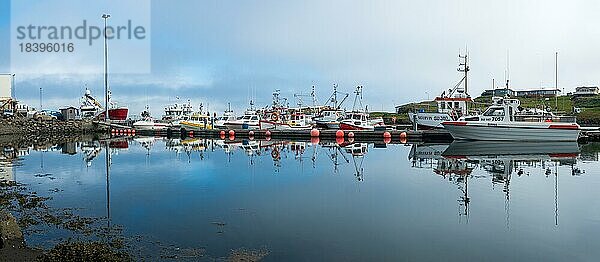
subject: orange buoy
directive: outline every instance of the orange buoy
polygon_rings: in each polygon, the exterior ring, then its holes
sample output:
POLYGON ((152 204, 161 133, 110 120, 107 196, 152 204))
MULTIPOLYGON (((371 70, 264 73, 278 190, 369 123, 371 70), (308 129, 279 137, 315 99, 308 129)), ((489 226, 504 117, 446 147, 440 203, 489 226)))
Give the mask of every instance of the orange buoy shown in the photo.
POLYGON ((270 137, 271 135, 271 133, 268 129, 265 133, 266 138, 267 137, 270 137))
POLYGON ((383 137, 386 138, 391 138, 391 134, 387 131, 386 130, 383 134, 383 137))
POLYGON ((311 137, 319 137, 320 135, 320 131, 317 129, 312 129, 310 133, 311 137))
POLYGON ((320 140, 321 139, 317 136, 318 137, 311 137, 311 142, 314 146, 315 145, 319 144, 320 140))
POLYGON ((337 130, 336 133, 336 138, 341 138, 339 137, 343 138, 344 136, 344 131, 340 130, 337 130))
POLYGON ((385 144, 389 144, 391 141, 391 137, 384 137, 383 141, 384 141, 385 144))
POLYGON ((220 134, 220 139, 225 139, 225 132, 223 131, 224 132, 220 134))
POLYGON ((225 131, 223 130, 222 130, 218 133, 222 136, 226 135, 225 134, 225 131))
POLYGON ((406 143, 407 141, 407 136, 406 132, 402 132, 400 135, 400 142, 402 143, 406 143))
POLYGON ((132 135, 135 135, 136 134, 136 130, 134 129, 131 130, 132 135))
POLYGON ((344 141, 344 137, 337 137, 336 139, 336 143, 338 144, 342 144, 346 141, 344 141))
POLYGON ((228 136, 234 136, 235 135, 235 131, 233 130, 229 130, 228 134, 230 135, 228 136))
POLYGON ((234 135, 230 135, 229 138, 229 140, 233 141, 235 138, 235 136, 234 135))
POLYGON ((353 132, 349 132, 348 135, 349 138, 354 138, 354 136, 355 136, 353 132))
POLYGON ((353 137, 349 137, 351 138, 348 138, 348 142, 350 143, 354 143, 355 139, 353 137))

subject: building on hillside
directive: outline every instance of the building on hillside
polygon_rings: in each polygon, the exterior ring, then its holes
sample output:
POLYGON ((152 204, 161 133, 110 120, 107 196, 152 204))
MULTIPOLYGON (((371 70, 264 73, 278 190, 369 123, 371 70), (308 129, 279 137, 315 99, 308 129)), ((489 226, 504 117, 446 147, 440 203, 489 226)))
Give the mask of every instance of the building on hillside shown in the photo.
POLYGON ((509 88, 499 88, 497 89, 489 89, 484 91, 481 95, 482 96, 493 96, 506 97, 504 96, 514 97, 516 93, 515 92, 515 91, 509 88))
POLYGON ((594 96, 600 94, 600 88, 597 86, 583 86, 579 87, 576 87, 576 91, 571 95, 575 96, 594 96))
POLYGON ((552 88, 554 89, 540 89, 520 90, 516 91, 516 96, 519 97, 533 98, 546 97, 554 97, 558 96, 561 91, 559 90, 561 89, 556 89, 552 88))

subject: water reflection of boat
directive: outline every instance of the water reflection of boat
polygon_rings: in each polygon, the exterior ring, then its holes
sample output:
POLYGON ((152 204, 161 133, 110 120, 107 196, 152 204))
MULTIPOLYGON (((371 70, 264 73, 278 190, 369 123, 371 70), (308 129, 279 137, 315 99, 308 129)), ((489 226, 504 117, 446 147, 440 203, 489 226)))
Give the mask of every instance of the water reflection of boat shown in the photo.
POLYGON ((448 148, 449 144, 413 144, 411 147, 408 158, 412 161, 413 167, 429 167, 433 166, 433 162, 438 160, 443 159, 442 153, 448 148))
POLYGON ((442 155, 447 158, 466 158, 478 156, 490 156, 496 158, 499 156, 508 155, 524 155, 525 158, 540 158, 540 156, 551 157, 576 157, 579 153, 579 146, 577 142, 546 142, 542 143, 538 142, 511 142, 489 141, 455 141, 444 151, 442 155))
POLYGON ((353 161, 355 169, 355 175, 358 181, 363 181, 364 179, 364 167, 363 169, 364 157, 368 151, 368 144, 366 143, 353 143, 351 144, 344 147, 344 148, 346 152, 347 153, 351 154, 353 161))

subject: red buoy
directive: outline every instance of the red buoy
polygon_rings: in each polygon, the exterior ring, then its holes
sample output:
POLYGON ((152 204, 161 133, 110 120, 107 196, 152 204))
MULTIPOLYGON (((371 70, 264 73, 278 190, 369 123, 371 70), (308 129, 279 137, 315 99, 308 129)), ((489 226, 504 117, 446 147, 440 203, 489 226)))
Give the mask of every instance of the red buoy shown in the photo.
POLYGON ((340 130, 337 130, 336 133, 336 138, 341 138, 339 137, 343 138, 344 136, 344 131, 340 130))
POLYGON ((344 137, 337 137, 336 139, 336 143, 338 144, 342 144, 346 141, 344 141, 344 137))
POLYGON ((320 131, 317 129, 312 129, 310 133, 311 137, 319 137, 320 135, 320 131))
POLYGON ((320 138, 318 137, 311 137, 311 142, 314 146, 315 145, 319 144, 320 140, 320 138))
POLYGON ((254 136, 254 131, 250 130, 252 131, 249 131, 248 135, 250 136, 254 136))
POLYGON ((193 131, 189 131, 188 134, 189 137, 193 137, 194 136, 194 132, 193 131))
POLYGON ((234 136, 235 135, 235 131, 233 130, 229 130, 228 134, 230 135, 228 136, 234 136))
POLYGON ((225 136, 225 132, 226 131, 222 130, 219 132, 220 136, 225 136))
POLYGON ((400 135, 400 142, 402 143, 406 143, 407 141, 407 136, 406 132, 402 132, 400 135))
POLYGON ((389 144, 391 141, 391 137, 384 137, 383 141, 384 141, 385 144, 389 144))
POLYGON ((270 137, 271 135, 271 133, 268 129, 265 133, 266 138, 267 137, 270 137))
POLYGON ((355 136, 353 132, 349 132, 348 135, 349 138, 354 138, 354 136, 355 136))
POLYGON ((229 140, 233 141, 235 138, 235 136, 234 135, 230 135, 229 138, 229 140))
POLYGON ((391 138, 391 134, 387 131, 383 133, 383 137, 386 138, 391 138))

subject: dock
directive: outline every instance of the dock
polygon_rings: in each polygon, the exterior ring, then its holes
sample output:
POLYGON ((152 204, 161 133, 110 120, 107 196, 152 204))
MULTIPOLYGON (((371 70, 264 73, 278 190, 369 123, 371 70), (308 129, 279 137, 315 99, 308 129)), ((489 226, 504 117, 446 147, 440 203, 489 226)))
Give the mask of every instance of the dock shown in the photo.
POLYGON ((446 142, 450 142, 453 140, 451 135, 446 130, 425 130, 421 131, 403 130, 376 130, 372 131, 360 130, 345 130, 341 131, 335 130, 319 130, 318 135, 311 130, 250 130, 246 129, 230 130, 220 130, 216 129, 198 130, 189 131, 185 130, 174 130, 168 129, 166 130, 136 130, 135 135, 152 136, 181 137, 214 138, 218 138, 223 139, 231 137, 240 138, 249 138, 264 139, 268 138, 279 139, 297 139, 308 140, 316 138, 327 140, 332 140, 341 139, 363 141, 377 141, 398 142, 405 143, 409 141, 446 142))

